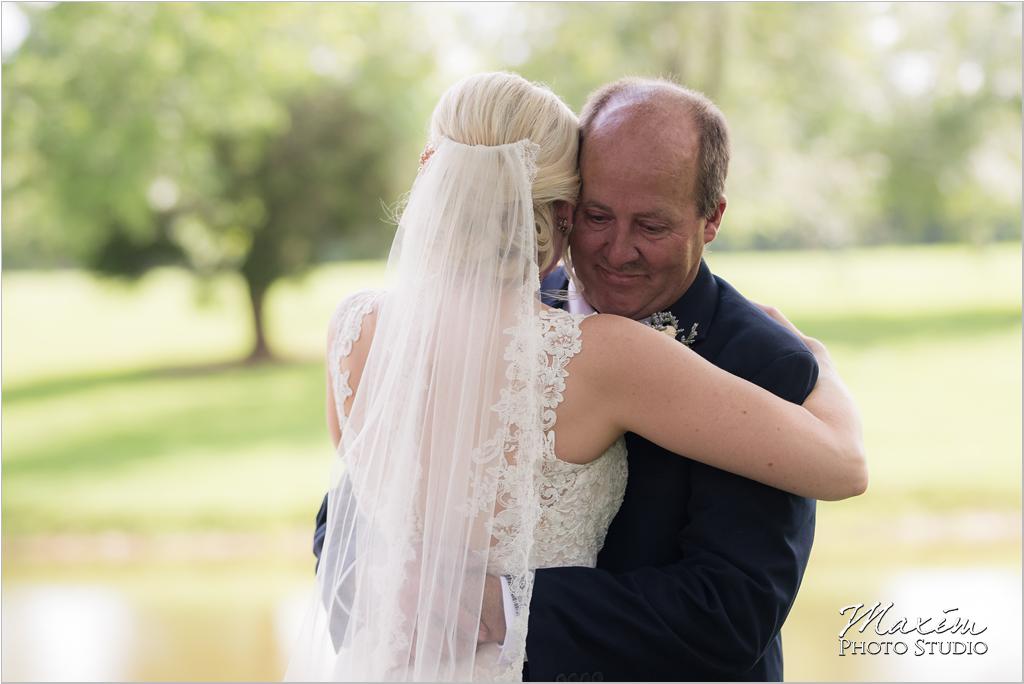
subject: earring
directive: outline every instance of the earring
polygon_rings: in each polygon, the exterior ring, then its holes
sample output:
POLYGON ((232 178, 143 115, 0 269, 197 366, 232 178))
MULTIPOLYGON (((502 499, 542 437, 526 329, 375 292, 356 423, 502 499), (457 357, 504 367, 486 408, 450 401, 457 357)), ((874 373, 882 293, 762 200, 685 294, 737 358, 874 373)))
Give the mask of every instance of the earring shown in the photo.
POLYGON ((564 235, 567 234, 570 229, 568 221, 565 217, 558 218, 558 231, 564 235))

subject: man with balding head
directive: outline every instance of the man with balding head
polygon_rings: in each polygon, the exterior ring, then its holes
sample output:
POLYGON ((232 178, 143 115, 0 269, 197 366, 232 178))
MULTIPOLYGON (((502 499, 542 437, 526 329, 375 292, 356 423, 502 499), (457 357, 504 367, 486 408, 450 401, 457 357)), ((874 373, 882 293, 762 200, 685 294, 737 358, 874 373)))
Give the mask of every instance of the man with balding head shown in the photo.
MULTIPOLYGON (((809 557, 815 522, 815 503, 672 454, 634 435, 627 435, 629 477, 623 505, 613 521, 596 568, 548 568, 536 572, 527 639, 528 680, 782 680, 783 674, 780 630, 794 600, 809 557)), ((712 363, 793 402, 802 403, 817 381, 817 364, 805 346, 710 270, 703 259, 704 246, 716 237, 727 205, 724 188, 729 156, 727 124, 720 111, 705 96, 665 81, 628 79, 605 86, 590 97, 581 116, 581 194, 570 239, 572 262, 582 291, 560 271, 545 281, 545 289, 570 289, 569 310, 613 313, 642 321, 657 313, 670 312, 679 323, 679 340, 712 363)))

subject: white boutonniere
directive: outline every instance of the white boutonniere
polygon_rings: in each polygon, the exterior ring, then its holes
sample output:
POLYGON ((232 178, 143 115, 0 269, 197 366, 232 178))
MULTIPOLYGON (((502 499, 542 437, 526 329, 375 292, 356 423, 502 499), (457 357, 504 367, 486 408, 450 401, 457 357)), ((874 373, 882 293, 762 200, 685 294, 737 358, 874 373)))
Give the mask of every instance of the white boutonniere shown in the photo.
POLYGON ((645 323, 654 329, 667 335, 687 346, 691 346, 696 337, 699 324, 695 322, 691 327, 688 333, 681 331, 678 319, 669 311, 654 313, 645 323))

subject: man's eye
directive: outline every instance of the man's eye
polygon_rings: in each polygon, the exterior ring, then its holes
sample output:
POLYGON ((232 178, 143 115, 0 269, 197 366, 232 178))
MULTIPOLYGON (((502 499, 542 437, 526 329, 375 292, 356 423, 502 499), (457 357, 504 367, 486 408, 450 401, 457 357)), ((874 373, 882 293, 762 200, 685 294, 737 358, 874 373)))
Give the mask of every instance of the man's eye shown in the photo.
POLYGON ((605 223, 609 220, 607 216, 602 215, 598 214, 588 214, 587 216, 588 222, 600 224, 605 223))
POLYGON ((648 233, 655 234, 663 232, 665 230, 664 226, 659 225, 647 224, 640 224, 643 231, 648 233))

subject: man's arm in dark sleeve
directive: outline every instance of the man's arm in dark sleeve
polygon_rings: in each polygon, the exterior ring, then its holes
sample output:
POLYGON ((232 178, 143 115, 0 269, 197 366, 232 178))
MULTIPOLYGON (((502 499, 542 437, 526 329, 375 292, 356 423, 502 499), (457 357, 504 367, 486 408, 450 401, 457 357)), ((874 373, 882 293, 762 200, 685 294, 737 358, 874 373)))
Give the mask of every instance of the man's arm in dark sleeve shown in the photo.
POLYGON ((316 524, 313 541, 313 553, 316 558, 315 570, 318 569, 326 531, 327 516, 328 498, 326 493, 315 519, 316 524))
MULTIPOLYGON (((679 533, 681 560, 663 567, 648 567, 617 574, 590 568, 553 568, 537 570, 531 606, 527 646, 530 679, 545 680, 567 672, 600 672, 606 680, 736 679, 757 663, 780 629, 795 598, 808 558, 813 535, 815 503, 699 463, 693 464, 689 522, 679 533)), ((818 369, 811 353, 799 351, 779 358, 753 378, 756 383, 791 401, 803 401, 815 383, 818 369)))

